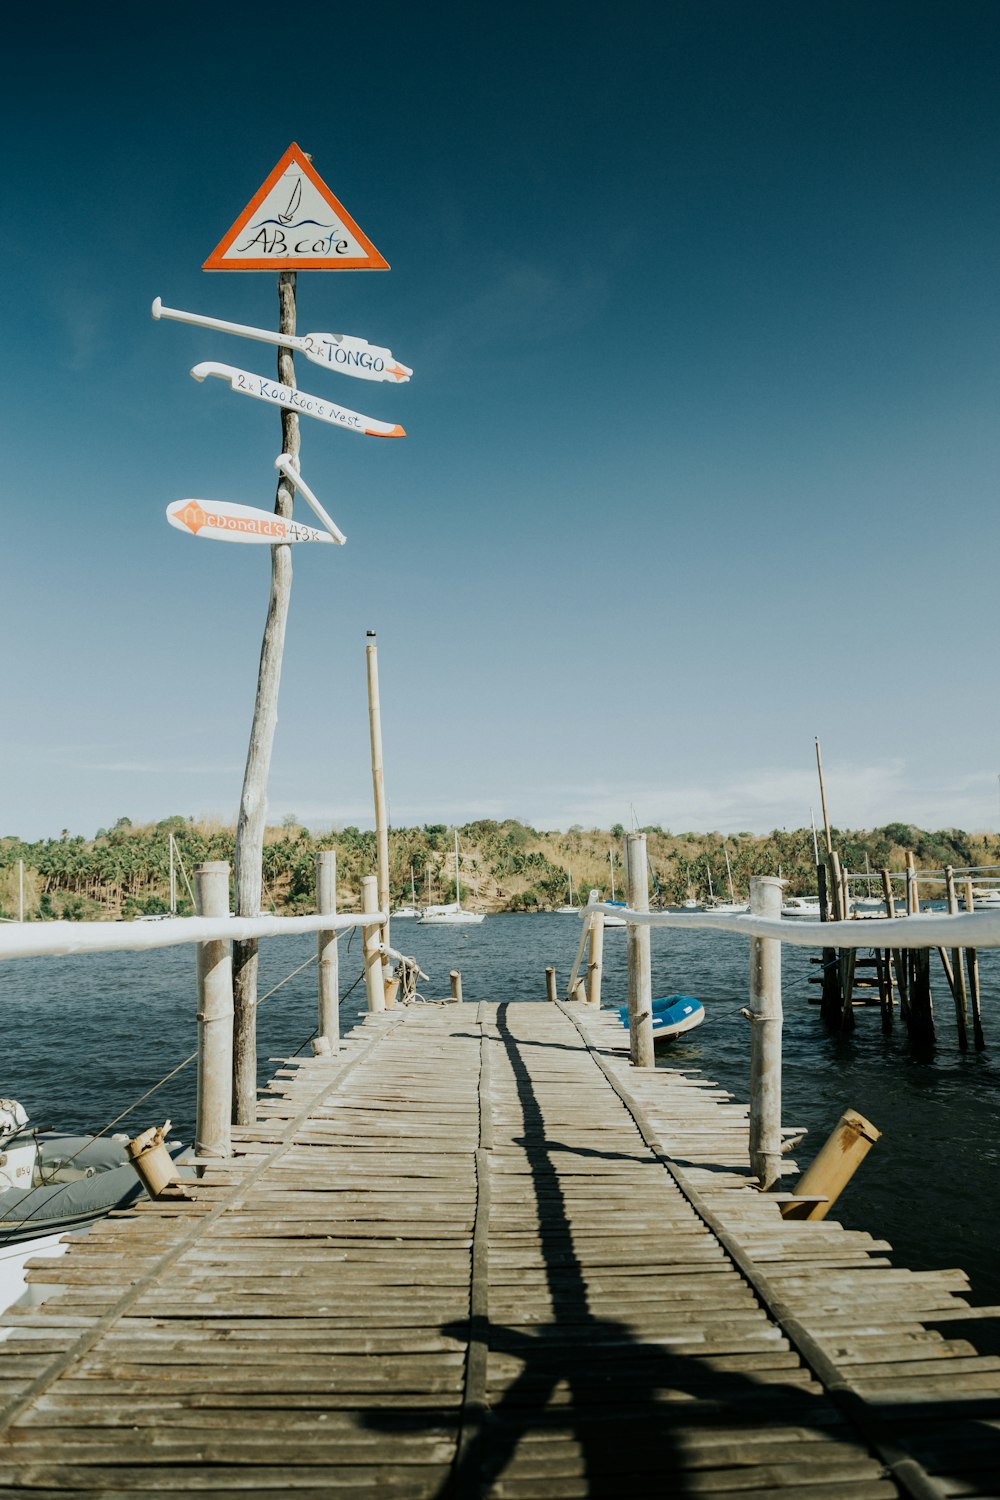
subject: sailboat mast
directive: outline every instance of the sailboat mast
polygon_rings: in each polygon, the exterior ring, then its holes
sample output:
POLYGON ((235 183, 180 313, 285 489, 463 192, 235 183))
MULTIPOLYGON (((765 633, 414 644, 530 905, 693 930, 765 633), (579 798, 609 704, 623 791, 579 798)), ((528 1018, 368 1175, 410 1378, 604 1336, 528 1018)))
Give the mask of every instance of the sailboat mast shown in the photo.
POLYGON ((727 873, 728 886, 730 898, 730 902, 735 905, 735 896, 730 862, 728 854, 728 848, 724 844, 724 851, 727 873))
POLYGON ((456 905, 460 907, 460 891, 458 835, 456 827, 454 838, 455 874, 455 895, 456 905))
POLYGON ((169 858, 170 862, 169 875, 169 901, 171 915, 176 914, 177 897, 174 842, 173 834, 169 833, 169 858))
POLYGON ((615 887, 613 850, 609 849, 609 859, 611 878, 611 899, 613 903, 616 898, 615 887))

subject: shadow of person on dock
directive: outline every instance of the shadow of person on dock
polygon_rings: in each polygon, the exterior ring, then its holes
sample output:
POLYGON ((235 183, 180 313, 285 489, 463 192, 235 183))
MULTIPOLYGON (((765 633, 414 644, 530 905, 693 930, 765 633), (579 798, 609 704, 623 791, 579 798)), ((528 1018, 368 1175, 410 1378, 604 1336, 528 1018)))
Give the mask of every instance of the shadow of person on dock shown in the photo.
MULTIPOLYGON (((879 1490, 886 1472, 857 1429, 817 1384, 773 1324, 765 1325, 747 1353, 746 1329, 733 1333, 708 1287, 703 1302, 686 1301, 673 1276, 648 1280, 649 1300, 641 1304, 640 1319, 664 1329, 663 1339, 638 1336, 627 1322, 595 1313, 590 1294, 602 1271, 591 1266, 589 1283, 578 1256, 565 1182, 566 1155, 637 1163, 649 1159, 644 1150, 608 1152, 547 1140, 543 1111, 504 1004, 499 1006, 496 1027, 516 1084, 524 1132, 505 1141, 523 1149, 537 1214, 537 1244, 547 1295, 538 1307, 537 1282, 519 1321, 498 1323, 487 1315, 448 1323, 441 1333, 470 1345, 465 1398, 453 1470, 435 1492, 435 1500, 477 1500, 508 1479, 534 1494, 584 1495, 606 1500, 743 1487, 737 1473, 752 1471, 755 1490, 816 1483, 879 1490), (713 1350, 703 1343, 706 1301, 720 1331, 713 1350)), ((388 1432, 411 1425, 416 1412, 368 1410, 369 1426, 388 1432)), ((730 1305, 738 1322, 757 1305, 744 1282, 730 1305)), ((419 1413, 429 1423, 456 1423, 457 1409, 443 1407, 419 1413)), ((1000 1433, 985 1424, 974 1440, 991 1444, 1000 1467, 1000 1433)), ((502 1294, 507 1306, 516 1305, 517 1290, 508 1266, 502 1294)), ((696 1259, 692 1274, 709 1272, 718 1263, 696 1259)), ((732 1279, 719 1275, 719 1293, 733 1293, 732 1279)), ((630 1259, 624 1231, 622 1261, 630 1259)))

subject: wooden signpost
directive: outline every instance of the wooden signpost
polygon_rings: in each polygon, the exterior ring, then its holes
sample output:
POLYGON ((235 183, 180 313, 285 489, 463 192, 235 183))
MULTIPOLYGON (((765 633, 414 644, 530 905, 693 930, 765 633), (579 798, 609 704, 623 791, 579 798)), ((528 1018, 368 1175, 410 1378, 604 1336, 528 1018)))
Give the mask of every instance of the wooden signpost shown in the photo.
MULTIPOLYGON (((277 271, 279 324, 276 332, 165 308, 157 297, 152 314, 278 345, 277 382, 228 365, 204 361, 191 371, 197 380, 213 375, 229 380, 232 388, 280 408, 283 449, 276 463, 279 477, 273 515, 221 502, 181 501, 169 508, 168 519, 176 528, 229 539, 266 541, 271 544, 271 581, 253 717, 237 825, 234 870, 236 916, 258 915, 262 891, 262 855, 270 760, 277 717, 277 702, 291 585, 291 553, 287 543, 293 540, 344 541, 344 537, 304 482, 298 465, 300 413, 368 436, 403 437, 402 427, 362 415, 296 388, 293 354, 298 349, 315 363, 363 379, 403 383, 413 372, 395 361, 389 350, 343 334, 296 335, 296 272, 300 270, 388 270, 388 264, 316 172, 308 155, 293 142, 204 264, 205 271, 277 271), (325 527, 324 533, 292 522, 292 509, 297 489, 325 527), (282 537, 265 535, 264 526, 286 526, 282 537), (199 506, 207 518, 203 523, 192 506, 199 506)), ((234 1043, 234 1119, 239 1124, 252 1123, 256 1112, 256 1046, 257 942, 233 943, 234 1043)))

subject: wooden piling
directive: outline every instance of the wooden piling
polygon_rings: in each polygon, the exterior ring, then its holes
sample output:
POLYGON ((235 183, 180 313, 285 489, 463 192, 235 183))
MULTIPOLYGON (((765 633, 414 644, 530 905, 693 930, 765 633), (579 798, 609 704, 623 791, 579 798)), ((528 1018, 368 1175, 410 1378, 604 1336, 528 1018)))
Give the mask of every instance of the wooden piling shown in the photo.
POLYGON ((546 967, 545 971, 546 993, 546 999, 550 1002, 557 1002, 558 998, 557 991, 556 969, 553 967, 546 967))
MULTIPOLYGON (((842 1007, 837 952, 834 948, 822 948, 821 1015, 826 1024, 835 1025, 839 1021, 842 1007)), ((828 892, 827 871, 825 863, 819 861, 816 865, 817 883, 821 921, 827 922, 835 918, 828 892)))
POLYGON ((591 917, 589 943, 589 958, 587 970, 587 1001, 593 1007, 600 1010, 603 966, 604 918, 602 913, 596 913, 591 917))
MULTIPOLYGON (((981 1018, 981 1003, 978 952, 975 948, 965 949, 975 1051, 984 1050, 985 1044, 981 1018)), ((970 912, 974 911, 974 893, 971 879, 967 879, 965 885, 966 910, 970 912)))
MULTIPOLYGON (((774 938, 752 938, 750 942, 750 1004, 751 1034, 749 1143, 751 1167, 764 1191, 781 1182, 781 1088, 782 1048, 781 942, 774 938)), ((754 916, 780 919, 782 881, 774 877, 755 877, 750 880, 750 910, 754 916)))
MULTIPOLYGON (((386 1009, 382 957, 380 949, 382 928, 379 923, 363 927, 363 948, 368 1008, 369 1012, 382 1012, 386 1009)), ((366 913, 379 911, 377 877, 373 875, 362 878, 362 909, 366 913)))
MULTIPOLYGON (((912 949, 907 949, 909 982, 909 1012, 908 1023, 911 1039, 921 1045, 928 1046, 934 1044, 935 1034, 930 978, 930 951, 926 949, 912 949)), ((913 851, 906 851, 906 880, 907 910, 910 917, 919 915, 919 891, 913 851)))
MULTIPOLYGON (((377 883, 379 907, 387 913, 381 941, 385 947, 390 946, 390 925, 388 915, 390 908, 388 831, 388 819, 384 780, 376 631, 367 630, 366 658, 370 735, 370 746, 374 804, 377 857, 377 883)), ((391 961, 386 957, 383 966, 385 980, 391 967, 391 961)))
MULTIPOLYGON (((965 972, 963 965, 963 951, 959 948, 953 948, 951 952, 951 985, 955 1006, 959 1045, 961 1050, 968 1050, 968 1011, 965 972)), ((956 915, 959 909, 953 866, 947 865, 945 869, 945 884, 949 914, 956 915)))
MULTIPOLYGON (((328 1045, 318 1050, 339 1052, 339 960, 337 934, 334 929, 317 933, 318 1010, 317 1041, 328 1045)), ((316 856, 317 913, 336 915, 336 851, 323 849, 316 856)))
MULTIPOLYGON (((630 1044, 630 1060, 635 1067, 649 1068, 656 1066, 652 1031, 650 935, 649 927, 629 923, 627 934, 628 995, 630 1044)), ((626 835, 625 851, 627 898, 632 911, 645 912, 649 911, 646 834, 634 832, 626 835)))
MULTIPOLYGON (((233 975, 230 945, 222 940, 197 944, 196 965, 198 993, 198 1038, 195 1155, 225 1158, 231 1156, 231 1122, 233 1098, 233 975)), ((229 913, 229 863, 220 861, 198 863, 193 871, 197 915, 207 917, 226 917, 229 913)))
POLYGON ((456 1002, 463 1002, 462 977, 460 971, 453 969, 450 973, 450 985, 451 999, 456 1002))

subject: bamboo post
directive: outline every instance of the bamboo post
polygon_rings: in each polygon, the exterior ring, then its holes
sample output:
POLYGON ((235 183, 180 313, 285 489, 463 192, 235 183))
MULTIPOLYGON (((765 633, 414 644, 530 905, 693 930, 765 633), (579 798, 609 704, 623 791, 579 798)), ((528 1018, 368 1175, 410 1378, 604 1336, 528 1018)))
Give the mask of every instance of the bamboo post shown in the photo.
MULTIPOLYGON (((961 1050, 968 1050, 968 1012, 965 973, 963 967, 963 956, 961 948, 954 948, 951 953, 952 987, 955 1006, 959 1045, 961 1050)), ((945 880, 947 901, 949 914, 956 915, 959 909, 953 868, 950 864, 945 867, 945 880)))
MULTIPOLYGON (((227 1157, 232 1154, 231 1142, 233 1030, 233 975, 230 945, 222 940, 198 944, 196 948, 196 968, 198 992, 198 1040, 195 1151, 198 1156, 227 1157)), ((229 915, 229 866, 227 862, 213 861, 196 864, 194 872, 196 909, 200 917, 223 917, 229 915)))
MULTIPOLYGON (((781 1118, 782 1044, 781 941, 774 938, 752 938, 750 946, 750 1006, 751 1034, 749 1143, 751 1167, 763 1190, 772 1189, 781 1179, 781 1118)), ((750 910, 753 915, 776 919, 780 918, 782 880, 775 877, 753 877, 750 882, 750 910)))
POLYGON ((546 967, 545 971, 546 989, 546 998, 548 1002, 556 1002, 558 997, 557 993, 556 970, 554 967, 546 967))
POLYGON ((462 978, 460 971, 454 970, 449 974, 450 984, 451 998, 453 1002, 461 1003, 463 1001, 462 978))
MULTIPOLYGON (((629 923, 627 933, 628 995, 630 1042, 630 1061, 637 1067, 651 1068, 656 1066, 652 1032, 650 934, 648 927, 629 923)), ((634 912, 647 912, 649 908, 646 835, 638 832, 626 834, 625 859, 628 904, 634 912)))
MULTIPOLYGON (((329 1051, 335 1054, 339 1051, 339 967, 338 938, 335 929, 317 933, 318 1005, 317 1042, 327 1042, 329 1051)), ((316 855, 317 911, 321 914, 336 915, 336 850, 323 850, 316 855)), ((327 1047, 317 1049, 326 1051, 327 1047)))
MULTIPOLYGON (((388 825, 384 780, 376 631, 368 630, 367 635, 366 656, 371 756, 377 854, 378 906, 387 913, 382 942, 387 948, 390 944, 390 926, 388 916, 390 907, 388 825)), ((388 958, 384 962, 384 974, 387 979, 392 964, 388 958)))
POLYGON ((593 1007, 600 1010, 603 965, 604 919, 602 912, 592 915, 590 926, 589 957, 587 972, 587 1001, 593 1007))
MULTIPOLYGON (((974 1046, 977 1051, 983 1050, 985 1046, 981 1017, 981 1003, 978 952, 975 948, 965 949, 973 1028, 974 1046)), ((971 879, 967 879, 965 885, 966 910, 970 912, 974 911, 974 893, 971 879)))
MULTIPOLYGON (((386 1009, 385 1000, 382 955, 380 950, 382 929, 379 923, 363 926, 363 949, 368 1008, 369 1012, 382 1012, 386 1009)), ((379 911, 378 902, 377 877, 373 875, 362 878, 362 909, 365 914, 379 911)))
POLYGON ((782 1205, 781 1211, 783 1218, 821 1220, 825 1218, 881 1133, 871 1122, 857 1112, 849 1109, 841 1117, 837 1126, 811 1165, 795 1185, 796 1197, 825 1200, 817 1202, 789 1202, 782 1205))
MULTIPOLYGON (((257 688, 236 833, 234 865, 235 911, 238 916, 257 916, 260 911, 262 888, 262 855, 267 805, 267 784, 277 716, 277 705, 292 578, 291 545, 282 544, 271 546, 271 577, 269 601, 259 664, 257 688)), ((258 959, 257 939, 233 943, 234 1017, 234 1102, 236 1123, 252 1123, 256 1113, 256 1014, 258 959)), ((278 274, 279 332, 294 336, 296 329, 296 273, 285 271, 278 274)), ((300 439, 297 413, 281 408, 282 451, 298 464, 300 439)), ((293 515, 294 488, 283 472, 277 483, 275 513, 288 519, 293 515)), ((295 388, 294 357, 290 348, 278 349, 277 370, 279 383, 295 388)))

